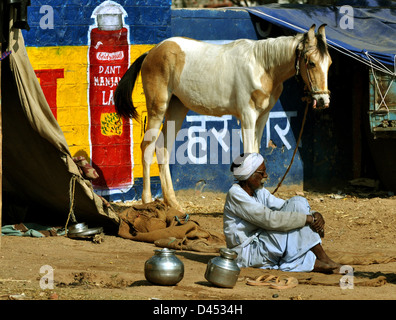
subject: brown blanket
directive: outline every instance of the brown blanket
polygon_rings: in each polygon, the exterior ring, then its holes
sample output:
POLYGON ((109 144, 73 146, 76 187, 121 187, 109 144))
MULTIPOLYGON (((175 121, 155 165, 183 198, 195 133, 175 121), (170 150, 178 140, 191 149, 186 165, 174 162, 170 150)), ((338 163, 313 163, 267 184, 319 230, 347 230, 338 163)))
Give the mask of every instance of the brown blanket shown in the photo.
POLYGON ((381 264, 385 264, 391 262, 396 262, 396 251, 382 251, 380 250, 376 251, 358 252, 360 251, 355 252, 351 252, 331 250, 326 250, 327 254, 331 257, 331 259, 343 265, 360 265, 381 264))
POLYGON ((136 205, 122 211, 119 215, 121 221, 118 233, 120 237, 133 240, 154 243, 156 246, 182 250, 217 253, 221 247, 225 247, 225 239, 224 235, 211 231, 205 230, 196 222, 191 220, 189 216, 173 208, 166 206, 161 200, 156 200, 148 204, 136 205))

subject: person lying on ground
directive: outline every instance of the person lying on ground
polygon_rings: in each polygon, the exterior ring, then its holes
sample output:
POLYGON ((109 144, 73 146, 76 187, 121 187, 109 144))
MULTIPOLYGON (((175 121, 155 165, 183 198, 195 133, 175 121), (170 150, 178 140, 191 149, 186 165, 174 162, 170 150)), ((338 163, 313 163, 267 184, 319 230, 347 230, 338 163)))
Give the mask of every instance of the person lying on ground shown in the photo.
POLYGON ((266 269, 276 269, 293 272, 307 272, 314 271, 326 273, 338 273, 341 265, 330 259, 325 252, 321 244, 321 237, 323 233, 325 222, 323 216, 318 212, 311 210, 309 203, 304 197, 298 196, 285 200, 276 197, 264 188, 264 180, 268 177, 263 157, 257 153, 241 154, 231 165, 231 170, 237 181, 230 189, 226 197, 223 218, 223 226, 227 247, 238 253, 236 261, 239 267, 254 267, 266 269))

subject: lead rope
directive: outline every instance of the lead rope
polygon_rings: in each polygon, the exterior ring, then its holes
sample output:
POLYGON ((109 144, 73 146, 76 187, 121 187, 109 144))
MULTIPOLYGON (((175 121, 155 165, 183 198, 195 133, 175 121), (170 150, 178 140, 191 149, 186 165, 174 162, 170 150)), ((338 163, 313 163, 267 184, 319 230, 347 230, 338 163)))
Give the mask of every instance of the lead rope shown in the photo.
POLYGON ((65 236, 67 236, 68 230, 68 224, 71 217, 72 222, 77 222, 77 221, 74 214, 74 210, 75 190, 75 183, 77 179, 78 178, 74 175, 73 175, 70 181, 69 186, 69 207, 70 205, 68 217, 65 226, 65 236))
POLYGON ((291 167, 298 149, 299 144, 301 139, 304 127, 306 120, 307 113, 310 101, 310 99, 309 98, 305 98, 306 100, 306 106, 303 119, 302 124, 297 142, 296 141, 296 146, 290 163, 285 173, 275 189, 272 193, 273 195, 276 193, 283 182, 291 167))

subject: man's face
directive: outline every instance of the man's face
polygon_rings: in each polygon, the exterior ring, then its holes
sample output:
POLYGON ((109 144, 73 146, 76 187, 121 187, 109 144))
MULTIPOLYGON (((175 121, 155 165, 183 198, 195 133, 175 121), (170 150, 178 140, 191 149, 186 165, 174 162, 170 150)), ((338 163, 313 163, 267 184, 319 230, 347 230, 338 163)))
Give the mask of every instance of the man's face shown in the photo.
POLYGON ((266 167, 264 161, 257 169, 249 178, 247 181, 249 185, 249 187, 253 190, 259 189, 263 187, 265 182, 268 177, 267 173, 266 172, 266 167))

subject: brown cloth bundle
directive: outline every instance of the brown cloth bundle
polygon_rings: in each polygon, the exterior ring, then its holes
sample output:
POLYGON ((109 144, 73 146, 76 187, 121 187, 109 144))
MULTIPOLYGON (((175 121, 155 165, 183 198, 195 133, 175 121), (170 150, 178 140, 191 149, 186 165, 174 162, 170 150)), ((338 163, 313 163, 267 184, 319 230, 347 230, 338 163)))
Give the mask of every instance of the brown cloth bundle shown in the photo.
POLYGON ((198 223, 190 219, 188 215, 166 205, 161 200, 156 200, 151 203, 133 206, 123 211, 119 215, 121 221, 118 233, 120 237, 133 240, 153 243, 157 246, 180 250, 187 250, 211 253, 218 253, 220 248, 225 247, 225 239, 224 235, 213 231, 204 230, 198 223))

